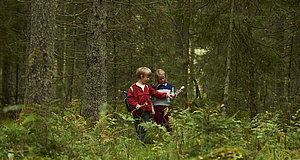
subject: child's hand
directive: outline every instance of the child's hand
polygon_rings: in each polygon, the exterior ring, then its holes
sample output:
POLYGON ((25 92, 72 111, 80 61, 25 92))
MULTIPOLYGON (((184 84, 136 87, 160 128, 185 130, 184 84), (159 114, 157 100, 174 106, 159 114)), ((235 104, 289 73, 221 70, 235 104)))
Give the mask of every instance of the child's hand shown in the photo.
POLYGON ((144 105, 141 105, 137 104, 136 106, 136 110, 138 110, 143 107, 146 106, 147 106, 147 102, 146 101, 144 105))
POLYGON ((142 106, 138 104, 136 106, 136 110, 139 110, 142 106))
POLYGON ((167 94, 167 98, 168 97, 171 99, 175 98, 173 97, 175 96, 171 94, 167 94))
POLYGON ((180 89, 179 91, 178 89, 175 93, 175 95, 181 93, 180 89))
POLYGON ((155 111, 153 109, 151 113, 153 115, 155 115, 155 111))

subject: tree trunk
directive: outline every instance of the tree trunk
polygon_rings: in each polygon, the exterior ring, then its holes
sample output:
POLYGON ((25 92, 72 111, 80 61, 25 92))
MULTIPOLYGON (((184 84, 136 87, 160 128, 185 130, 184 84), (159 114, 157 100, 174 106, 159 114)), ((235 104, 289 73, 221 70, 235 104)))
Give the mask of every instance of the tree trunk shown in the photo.
MULTIPOLYGON (((256 76, 255 59, 255 47, 253 47, 254 44, 252 43, 254 40, 252 33, 253 33, 253 29, 251 25, 247 25, 246 34, 247 39, 246 40, 246 49, 248 68, 248 106, 250 111, 250 115, 252 119, 257 113, 256 96, 257 91, 256 90, 256 84, 255 86, 256 81, 255 74, 256 76)), ((247 17, 251 17, 254 16, 255 11, 253 7, 251 5, 251 1, 249 0, 247 1, 246 2, 246 7, 245 9, 247 17)))
MULTIPOLYGON (((300 64, 300 31, 298 30, 295 34, 294 42, 295 56, 295 72, 294 70, 295 76, 295 87, 293 87, 295 91, 294 92, 294 100, 295 104, 293 108, 292 113, 295 113, 298 108, 300 108, 297 106, 300 106, 300 66, 299 68, 300 64)), ((299 22, 300 22, 300 4, 298 4, 295 15, 295 22, 299 22)), ((298 23, 298 24, 296 23, 296 28, 300 28, 300 24, 298 23)))
POLYGON ((1 104, 4 106, 10 105, 11 101, 11 97, 10 84, 9 85, 10 79, 9 80, 10 76, 10 62, 9 57, 6 52, 6 54, 2 57, 2 99, 1 104))
POLYGON ((99 107, 104 104, 107 100, 106 82, 107 80, 106 65, 107 58, 106 51, 106 31, 107 33, 106 18, 107 15, 106 10, 106 2, 97 0, 92 0, 92 5, 90 9, 90 13, 88 23, 89 27, 88 40, 88 50, 86 58, 87 68, 86 73, 85 94, 83 102, 83 109, 82 113, 85 118, 92 118, 93 123, 99 119, 99 107))
MULTIPOLYGON (((66 42, 65 35, 65 25, 62 23, 59 24, 61 25, 57 25, 57 32, 56 49, 57 69, 56 67, 57 72, 56 87, 56 98, 62 100, 60 101, 64 101, 64 85, 63 81, 64 73, 64 60, 65 54, 64 56, 65 50, 65 40, 66 42)), ((57 21, 61 22, 65 22, 63 16, 59 16, 65 14, 65 5, 64 1, 57 1, 59 2, 58 7, 58 11, 59 15, 55 17, 57 17, 57 21)))
POLYGON ((76 24, 76 15, 75 17, 77 7, 75 6, 77 5, 70 5, 72 6, 68 6, 67 11, 75 15, 72 15, 72 16, 68 22, 70 26, 68 26, 67 25, 66 30, 64 33, 64 37, 70 41, 68 44, 69 48, 67 49, 66 47, 66 77, 65 81, 66 85, 66 100, 67 102, 71 102, 73 98, 74 77, 75 71, 74 73, 75 67, 75 61, 77 56, 77 52, 76 48, 77 48, 76 44, 76 40, 77 28, 73 26, 77 25, 76 24), (67 33, 71 34, 69 35, 70 37, 67 36, 67 33))
POLYGON ((118 90, 117 85, 118 87, 117 80, 118 80, 117 73, 118 68, 117 67, 118 62, 117 49, 117 40, 115 34, 113 34, 113 87, 114 85, 113 90, 113 95, 114 99, 113 102, 115 111, 117 111, 117 104, 118 90))
POLYGON ((66 80, 65 78, 66 82, 66 100, 67 102, 71 102, 72 100, 73 90, 74 74, 75 57, 76 55, 73 51, 69 51, 67 52, 66 65, 66 80))
MULTIPOLYGON (((255 64, 251 61, 253 61, 253 58, 250 57, 249 72, 249 81, 248 98, 248 105, 250 109, 250 115, 252 119, 257 113, 256 99, 255 82, 255 64)), ((252 53, 250 50, 249 54, 251 55, 252 53)))
POLYGON ((189 67, 190 71, 190 80, 192 85, 194 82, 194 87, 192 87, 193 92, 195 89, 195 97, 193 101, 194 101, 195 104, 197 99, 202 99, 201 93, 199 88, 198 81, 197 83, 194 67, 196 66, 194 65, 195 59, 195 47, 193 42, 191 42, 191 54, 190 56, 191 58, 189 67))
POLYGON ((231 4, 230 19, 229 29, 228 46, 227 52, 226 69, 226 75, 225 82, 224 93, 224 97, 223 102, 224 106, 222 111, 224 115, 226 112, 226 108, 228 103, 229 93, 230 76, 231 68, 231 55, 233 44, 232 36, 233 32, 233 25, 234 7, 234 0, 231 0, 231 4))
MULTIPOLYGON (((177 1, 177 5, 178 13, 176 22, 177 38, 176 51, 180 61, 184 60, 181 64, 181 69, 179 69, 183 78, 181 82, 182 82, 181 85, 186 86, 187 86, 188 82, 188 75, 189 55, 189 36, 190 16, 190 0, 179 0, 177 1)), ((187 108, 187 92, 183 92, 183 96, 182 94, 183 99, 182 104, 183 108, 187 108)))
MULTIPOLYGON (((276 81, 275 94, 275 100, 278 104, 279 108, 277 109, 281 109, 283 108, 284 98, 284 78, 285 68, 281 65, 279 65, 279 67, 275 72, 276 81)), ((275 37, 276 43, 276 49, 279 53, 281 57, 282 56, 285 54, 285 44, 283 43, 285 38, 284 37, 284 31, 285 33, 284 24, 284 17, 281 17, 277 23, 275 25, 275 33, 277 33, 275 37)), ((281 60, 284 61, 284 60, 285 59, 281 60)))
POLYGON ((31 10, 30 31, 30 39, 28 56, 27 63, 27 75, 25 97, 25 111, 30 108, 35 104, 43 105, 47 101, 52 98, 52 85, 53 81, 54 61, 53 54, 54 56, 54 46, 55 24, 55 16, 56 0, 32 0, 30 6, 31 10))
POLYGON ((293 58, 294 42, 294 37, 292 36, 290 40, 290 44, 289 48, 290 47, 288 59, 287 70, 286 81, 284 89, 285 91, 285 95, 287 102, 290 102, 291 90, 292 90, 291 87, 291 77, 293 58))
POLYGON ((15 66, 16 66, 15 81, 15 98, 14 96, 15 100, 15 104, 16 104, 20 103, 18 102, 19 96, 19 86, 20 88, 19 83, 19 75, 20 65, 19 64, 20 62, 18 57, 16 61, 17 62, 15 66))
MULTIPOLYGON (((292 31, 290 39, 290 41, 288 57, 287 65, 286 66, 287 74, 285 78, 286 82, 284 87, 286 102, 287 105, 285 105, 283 111, 286 112, 286 116, 289 124, 291 123, 291 117, 295 112, 292 111, 297 111, 293 109, 292 105, 294 97, 292 94, 293 90, 294 87, 292 87, 294 79, 293 81, 292 76, 294 77, 292 71, 293 69, 294 59, 295 61, 294 52, 295 49, 294 44, 297 44, 293 41, 295 41, 294 36, 295 38, 293 31, 292 31)), ((296 12, 294 12, 292 22, 292 24, 297 23, 296 20, 296 12)))

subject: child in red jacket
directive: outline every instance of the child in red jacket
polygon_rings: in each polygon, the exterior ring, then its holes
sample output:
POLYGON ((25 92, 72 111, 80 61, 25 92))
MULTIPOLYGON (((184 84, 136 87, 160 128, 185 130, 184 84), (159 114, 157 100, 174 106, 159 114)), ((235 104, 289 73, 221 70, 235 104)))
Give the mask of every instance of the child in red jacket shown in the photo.
POLYGON ((150 77, 152 73, 150 69, 146 67, 141 67, 137 69, 136 74, 139 79, 136 83, 132 84, 128 92, 127 98, 128 102, 131 106, 132 114, 135 120, 134 125, 135 123, 136 134, 137 132, 138 140, 139 138, 144 146, 145 142, 146 131, 143 127, 138 125, 142 122, 149 122, 150 112, 155 115, 155 111, 152 109, 150 99, 150 95, 156 98, 158 98, 162 99, 168 97, 172 99, 173 99, 173 95, 165 93, 162 93, 158 92, 154 89, 148 84, 149 78, 150 77))

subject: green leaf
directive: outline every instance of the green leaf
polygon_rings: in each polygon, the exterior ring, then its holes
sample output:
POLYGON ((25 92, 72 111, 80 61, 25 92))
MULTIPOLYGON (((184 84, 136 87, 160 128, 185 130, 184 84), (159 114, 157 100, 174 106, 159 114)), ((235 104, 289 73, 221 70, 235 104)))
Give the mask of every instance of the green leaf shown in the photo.
POLYGON ((19 105, 15 105, 4 107, 3 110, 4 113, 11 111, 21 110, 24 106, 25 105, 21 104, 19 105))
POLYGON ((36 116, 35 114, 31 114, 25 118, 21 124, 22 125, 24 125, 30 122, 35 121, 37 117, 36 116))

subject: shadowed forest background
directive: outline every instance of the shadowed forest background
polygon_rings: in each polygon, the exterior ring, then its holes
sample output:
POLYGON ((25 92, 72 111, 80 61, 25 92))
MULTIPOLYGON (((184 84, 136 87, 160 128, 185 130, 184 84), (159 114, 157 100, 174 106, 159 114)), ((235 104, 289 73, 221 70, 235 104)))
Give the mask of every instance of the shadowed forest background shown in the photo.
MULTIPOLYGON (((0 0, 0 78, 1 82, 0 127, 0 159, 225 159, 300 159, 300 0, 167 0, 31 0, 0 0), (132 115, 126 111, 123 91, 127 91, 131 84, 137 81, 135 70, 142 66, 149 67, 153 72, 160 68, 167 72, 168 81, 177 89, 185 85, 185 91, 172 101, 171 120, 173 128, 172 133, 152 122, 143 124, 148 130, 146 140, 148 144, 144 147, 136 139, 132 115)), ((154 82, 152 74, 150 85, 154 82)))

